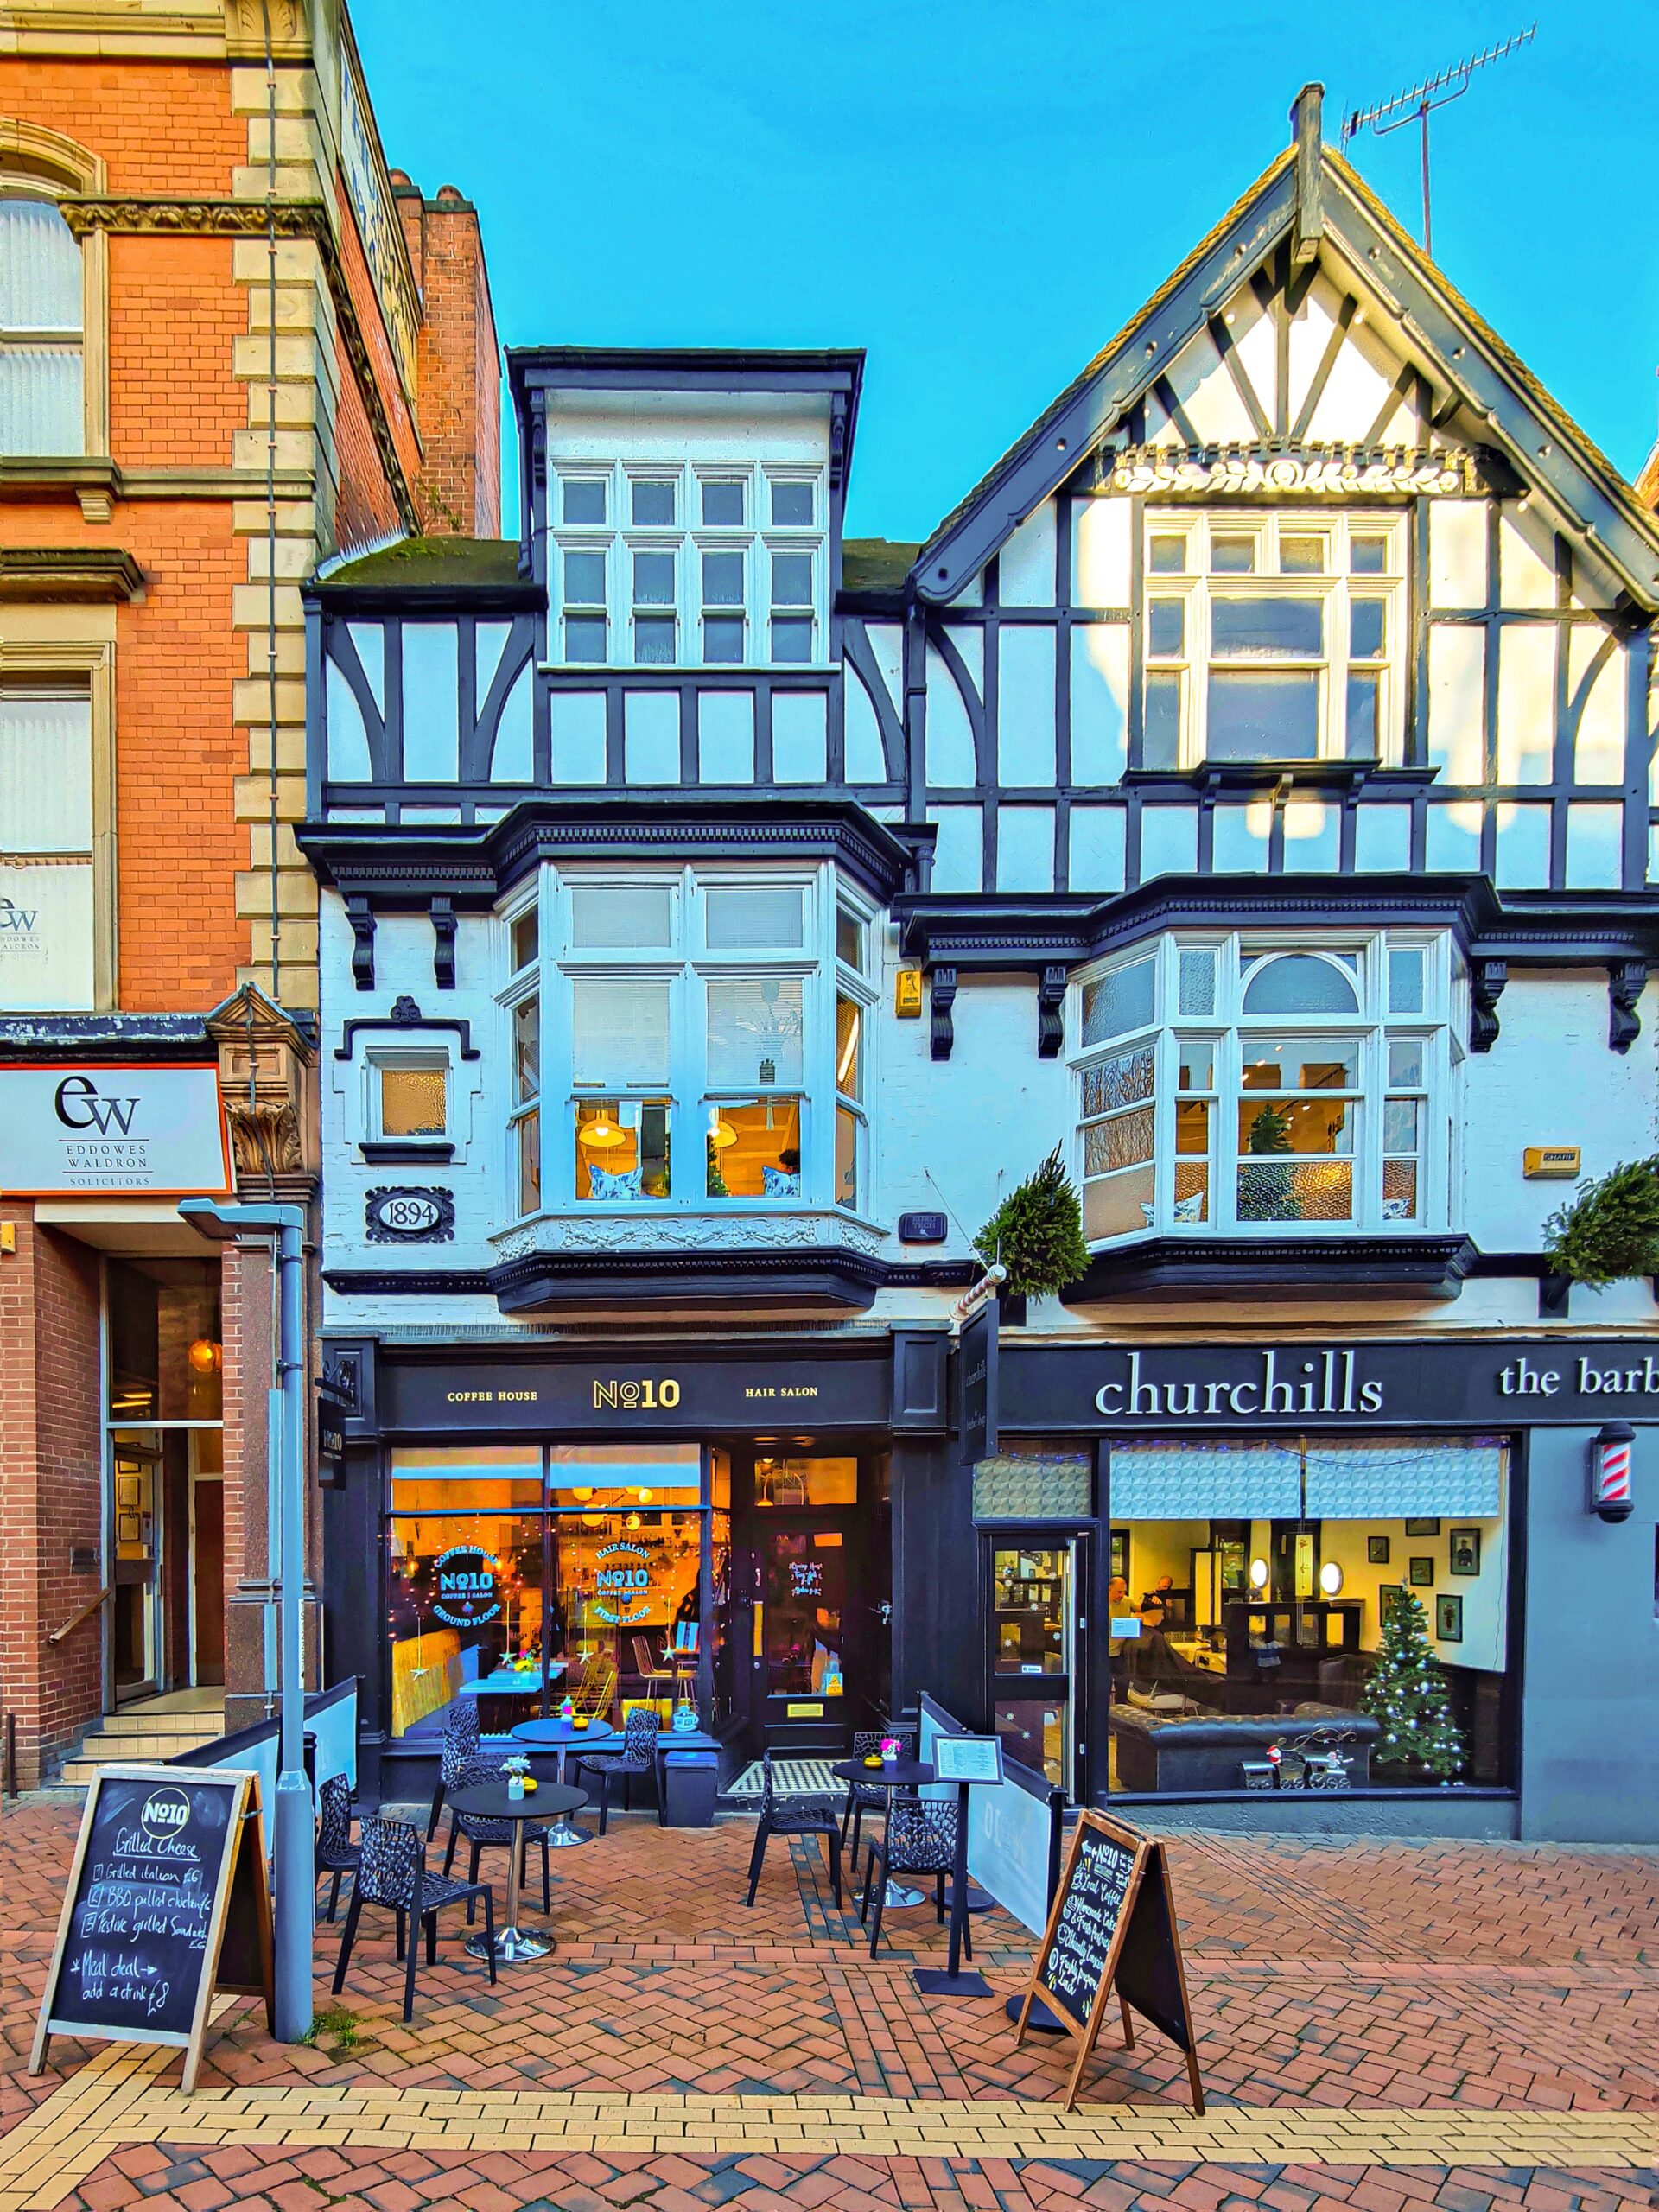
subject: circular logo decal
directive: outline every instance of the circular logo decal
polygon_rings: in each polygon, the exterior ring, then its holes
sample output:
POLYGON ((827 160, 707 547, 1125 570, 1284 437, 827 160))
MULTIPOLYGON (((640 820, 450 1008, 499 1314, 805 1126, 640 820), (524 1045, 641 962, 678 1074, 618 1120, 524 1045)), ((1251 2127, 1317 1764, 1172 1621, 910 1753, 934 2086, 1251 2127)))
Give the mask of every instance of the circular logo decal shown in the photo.
POLYGON ((454 1546, 438 1556, 435 1565, 436 1587, 432 1609, 438 1618, 458 1628, 478 1625, 494 1618, 502 1610, 496 1589, 500 1571, 499 1560, 476 1545, 454 1546))
POLYGON ((161 1789, 147 1797, 140 1815, 141 1826, 149 1835, 158 1839, 174 1836, 181 1833, 188 1824, 190 1815, 189 1803, 183 1793, 175 1789, 161 1789))

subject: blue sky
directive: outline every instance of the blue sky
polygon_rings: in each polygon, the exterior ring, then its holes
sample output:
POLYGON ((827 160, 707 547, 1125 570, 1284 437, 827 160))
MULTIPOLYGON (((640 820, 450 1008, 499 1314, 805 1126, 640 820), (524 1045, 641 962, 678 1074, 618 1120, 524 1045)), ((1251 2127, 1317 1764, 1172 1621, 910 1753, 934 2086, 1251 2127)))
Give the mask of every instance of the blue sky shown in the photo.
MULTIPOLYGON (((450 181, 480 206, 502 343, 862 345, 869 353, 849 507, 849 534, 921 537, 1160 281, 1287 139, 1288 102, 1306 79, 1325 81, 1329 134, 1345 110, 1389 94, 1527 24, 1529 0, 1474 5, 1198 0, 1160 9, 1071 0, 954 0, 934 6, 811 0, 353 0, 353 14, 389 159, 430 192, 450 181)), ((1659 245, 1656 245, 1656 48, 1651 0, 1571 6, 1544 3, 1535 44, 1479 76, 1433 126, 1434 245, 1440 264, 1621 468, 1633 475, 1653 442, 1659 395, 1659 245)), ((1351 148, 1360 170, 1414 232, 1421 220, 1415 127, 1351 148)))

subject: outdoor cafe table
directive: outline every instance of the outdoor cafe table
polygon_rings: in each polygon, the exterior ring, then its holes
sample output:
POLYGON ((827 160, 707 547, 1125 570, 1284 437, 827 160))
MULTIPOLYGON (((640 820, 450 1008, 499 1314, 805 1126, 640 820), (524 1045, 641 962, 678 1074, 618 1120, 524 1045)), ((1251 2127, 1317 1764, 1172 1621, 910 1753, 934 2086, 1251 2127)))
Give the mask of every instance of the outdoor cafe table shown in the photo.
MULTIPOLYGON (((557 1752, 559 1786, 564 1786, 567 1757, 572 1746, 582 1748, 596 1745, 615 1738, 618 1732, 608 1723, 594 1718, 580 1730, 570 1721, 550 1716, 520 1723, 510 1731, 511 1739, 529 1748, 557 1752)), ((594 1840, 593 1833, 573 1826, 568 1819, 560 1819, 549 1833, 549 1845, 555 1848, 575 1847, 594 1840)))
MULTIPOLYGON (((521 1931, 518 1926, 524 1848, 523 1823, 536 1820, 552 1820, 568 1824, 568 1815, 588 1802, 587 1793, 569 1787, 540 1785, 534 1793, 519 1797, 512 1796, 505 1782, 493 1781, 456 1790, 448 1799, 453 1811, 462 1816, 512 1822, 505 1927, 494 1936, 497 1960, 511 1963, 543 1957, 553 1947, 550 1940, 521 1931)), ((490 1938, 482 1931, 467 1939, 465 1947, 470 1955, 487 1959, 490 1938)), ((418 1940, 418 1931, 411 1928, 408 1934, 411 1944, 418 1940)))
MULTIPOLYGON (((901 1758, 880 1763, 880 1767, 866 1767, 861 1759, 851 1759, 834 1764, 830 1770, 839 1780, 892 1790, 913 1787, 936 1780, 934 1765, 919 1760, 901 1758)), ((925 1891, 887 1880, 884 1894, 884 1910, 911 1907, 925 1902, 925 1891)), ((857 1869, 852 1868, 852 1880, 856 1887, 857 1869)))

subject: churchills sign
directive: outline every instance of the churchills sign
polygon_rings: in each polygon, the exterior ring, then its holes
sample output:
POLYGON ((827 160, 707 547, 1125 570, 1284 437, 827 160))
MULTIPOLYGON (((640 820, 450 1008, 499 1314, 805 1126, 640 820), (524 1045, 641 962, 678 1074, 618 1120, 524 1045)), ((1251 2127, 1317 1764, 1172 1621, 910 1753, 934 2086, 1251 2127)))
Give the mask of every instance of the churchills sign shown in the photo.
POLYGON ((1102 1385, 1096 1394, 1096 1410, 1110 1417, 1136 1414, 1216 1417, 1222 1414, 1327 1415, 1380 1413, 1384 1404, 1382 1382, 1357 1378, 1355 1350, 1328 1350, 1300 1358, 1270 1349, 1256 1357, 1256 1372, 1233 1381, 1155 1381, 1141 1376, 1142 1354, 1130 1351, 1127 1379, 1102 1385))

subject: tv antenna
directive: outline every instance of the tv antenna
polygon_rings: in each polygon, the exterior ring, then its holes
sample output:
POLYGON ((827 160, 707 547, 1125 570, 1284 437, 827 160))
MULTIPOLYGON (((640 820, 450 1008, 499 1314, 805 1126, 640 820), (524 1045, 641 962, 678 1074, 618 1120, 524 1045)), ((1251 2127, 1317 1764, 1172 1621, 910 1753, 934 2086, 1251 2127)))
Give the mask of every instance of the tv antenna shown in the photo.
POLYGON ((1429 121, 1432 111, 1463 96, 1475 72, 1497 61, 1524 47, 1535 38, 1538 23, 1497 45, 1468 58, 1385 101, 1352 111, 1344 119, 1340 137, 1344 147, 1367 125, 1377 136, 1385 136, 1415 119, 1421 129, 1424 251, 1433 258, 1430 208, 1429 121))

